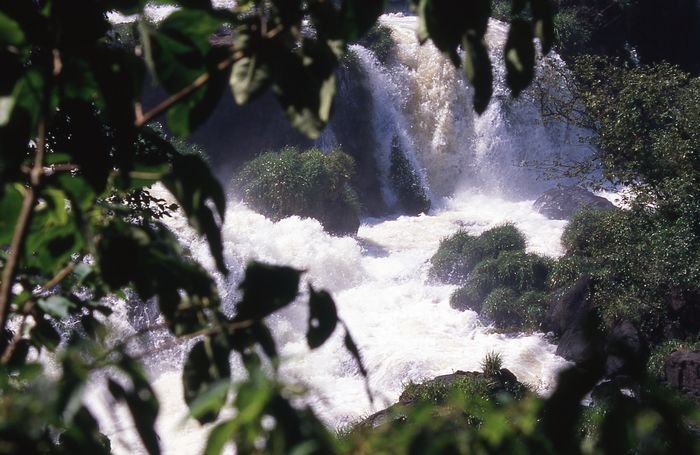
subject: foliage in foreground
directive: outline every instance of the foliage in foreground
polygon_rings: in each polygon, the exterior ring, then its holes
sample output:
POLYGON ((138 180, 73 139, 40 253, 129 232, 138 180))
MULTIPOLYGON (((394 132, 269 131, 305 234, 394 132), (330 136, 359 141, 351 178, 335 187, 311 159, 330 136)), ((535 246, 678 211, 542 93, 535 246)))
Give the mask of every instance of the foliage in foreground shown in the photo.
POLYGON ((355 168, 354 159, 338 149, 327 154, 316 148, 300 151, 293 147, 288 147, 278 152, 265 152, 244 165, 235 178, 236 186, 242 192, 243 200, 254 209, 273 220, 277 220, 294 215, 318 219, 329 232, 340 234, 355 234, 360 224, 360 207, 357 194, 352 185, 355 168))

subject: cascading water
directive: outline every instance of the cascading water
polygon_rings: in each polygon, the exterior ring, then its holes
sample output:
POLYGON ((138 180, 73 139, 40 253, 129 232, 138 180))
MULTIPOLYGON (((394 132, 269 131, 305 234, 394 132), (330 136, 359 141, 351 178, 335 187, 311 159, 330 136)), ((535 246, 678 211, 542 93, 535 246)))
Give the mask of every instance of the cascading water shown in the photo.
MULTIPOLYGON (((396 401, 404 384, 459 370, 478 370, 484 354, 495 351, 503 355, 504 365, 543 394, 554 385, 556 374, 565 362, 554 354, 555 348, 542 335, 508 336, 496 333, 471 311, 459 312, 449 307, 449 297, 455 287, 428 280, 429 259, 442 239, 462 227, 474 235, 503 222, 512 222, 528 236, 528 250, 553 257, 561 254, 559 241, 565 222, 548 220, 531 209, 532 200, 510 201, 503 198, 517 193, 528 196, 542 187, 533 173, 519 165, 523 161, 581 154, 581 148, 565 145, 574 132, 561 125, 543 123, 533 99, 508 100, 501 70, 497 68, 495 97, 486 113, 478 118, 472 113, 470 89, 459 74, 431 45, 417 46, 414 17, 384 16, 381 21, 391 28, 397 52, 387 68, 379 64, 367 49, 353 46, 374 101, 373 119, 380 172, 386 183, 391 140, 398 136, 402 149, 433 197, 433 209, 430 214, 389 219, 365 219, 356 237, 334 237, 324 232, 318 221, 293 217, 274 223, 230 198, 223 233, 226 260, 232 272, 227 279, 215 274, 223 298, 231 311, 244 265, 252 259, 306 269, 305 278, 317 288, 327 288, 335 298, 339 312, 358 343, 370 375, 370 386, 378 399, 373 408, 369 402, 360 376, 338 333, 321 348, 309 353, 304 336, 306 317, 304 305, 294 304, 269 320, 282 354, 282 379, 309 386, 307 400, 329 425, 339 428, 396 401)), ((201 428, 194 422, 183 423, 187 412, 182 395, 180 377, 185 346, 179 346, 149 360, 149 367, 162 405, 158 428, 165 453, 196 453, 201 450, 208 427, 201 428)), ((110 415, 97 380, 89 404, 97 413, 117 452, 139 451, 127 417, 110 415)), ((216 270, 205 243, 194 235, 181 217, 168 222, 197 260, 210 270, 216 270)), ((494 49, 502 49, 504 25, 492 21, 488 37, 494 49)), ((335 135, 328 131, 320 145, 336 146, 335 135)), ((131 330, 116 316, 115 324, 124 334, 131 330)), ((242 379, 242 367, 234 367, 242 379)), ((156 346, 165 339, 156 337, 156 346)))

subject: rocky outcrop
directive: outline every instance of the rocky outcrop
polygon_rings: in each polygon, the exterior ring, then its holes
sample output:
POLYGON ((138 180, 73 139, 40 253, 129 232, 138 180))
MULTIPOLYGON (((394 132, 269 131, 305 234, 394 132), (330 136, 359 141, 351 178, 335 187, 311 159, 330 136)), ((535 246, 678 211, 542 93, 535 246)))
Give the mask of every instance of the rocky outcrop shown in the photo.
POLYGON ((649 353, 647 342, 636 326, 628 321, 621 321, 604 333, 600 328, 600 321, 596 311, 591 305, 589 296, 592 291, 592 280, 585 275, 567 290, 554 293, 547 310, 543 324, 543 328, 558 337, 556 354, 580 365, 592 361, 600 364, 608 378, 640 374, 644 370, 649 353))
POLYGON ((696 402, 700 402, 700 352, 695 352, 677 351, 670 354, 665 363, 665 380, 667 384, 681 392, 693 398, 696 402))
POLYGON ((448 399, 454 390, 468 389, 470 393, 478 393, 479 389, 485 393, 489 400, 501 400, 506 393, 511 399, 520 399, 524 397, 527 389, 509 369, 502 368, 494 374, 488 376, 484 373, 472 371, 468 372, 459 371, 449 374, 438 376, 421 384, 408 386, 399 397, 399 401, 386 409, 376 412, 363 420, 355 426, 355 430, 371 430, 388 423, 400 421, 407 421, 410 417, 412 407, 427 400, 436 406, 436 413, 440 414, 439 407, 449 406, 448 399))
POLYGON ((569 219, 575 214, 582 209, 605 210, 615 209, 615 207, 611 202, 604 198, 596 195, 589 191, 579 186, 570 186, 560 185, 543 193, 533 204, 533 208, 550 219, 569 219))

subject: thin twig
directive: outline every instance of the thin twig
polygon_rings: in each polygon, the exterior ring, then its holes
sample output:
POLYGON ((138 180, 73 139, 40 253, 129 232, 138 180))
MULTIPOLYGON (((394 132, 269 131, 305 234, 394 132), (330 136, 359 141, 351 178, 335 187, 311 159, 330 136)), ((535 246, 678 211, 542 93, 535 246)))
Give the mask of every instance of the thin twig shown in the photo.
POLYGON ((0 361, 3 365, 8 363, 12 356, 23 335, 24 326, 31 311, 35 302, 29 301, 27 304, 18 329, 14 334, 12 340, 7 346, 2 354, 0 361))
POLYGON ((34 293, 35 297, 49 291, 54 287, 60 283, 64 279, 73 272, 77 265, 77 262, 71 262, 62 269, 51 279, 42 286, 39 290, 34 293))
POLYGON ((38 190, 42 182, 43 166, 46 132, 46 120, 43 116, 39 121, 37 133, 37 142, 34 165, 30 173, 30 186, 26 189, 21 210, 15 228, 2 275, 2 282, 0 286, 0 330, 4 330, 7 321, 12 293, 12 286, 16 273, 20 255, 30 225, 34 207, 37 201, 38 190))
MULTIPOLYGON (((136 128, 147 124, 170 109, 176 104, 182 101, 191 95, 199 88, 205 85, 214 73, 210 71, 202 74, 191 83, 176 93, 172 95, 156 106, 141 116, 137 116, 135 123, 136 128)), ((214 71, 218 72, 226 70, 237 61, 245 57, 245 54, 241 51, 234 51, 228 58, 218 63, 214 71)))
MULTIPOLYGON (((252 326, 255 321, 251 320, 246 320, 242 321, 237 321, 229 323, 223 325, 219 325, 181 336, 177 337, 170 342, 152 349, 146 350, 132 356, 133 358, 142 359, 148 357, 154 354, 174 348, 189 340, 202 336, 213 335, 225 332, 248 328, 252 326)), ((122 340, 116 345, 102 355, 95 361, 95 365, 97 365, 111 354, 125 349, 127 344, 138 337, 157 330, 167 328, 167 325, 161 324, 147 328, 131 335, 122 340)))

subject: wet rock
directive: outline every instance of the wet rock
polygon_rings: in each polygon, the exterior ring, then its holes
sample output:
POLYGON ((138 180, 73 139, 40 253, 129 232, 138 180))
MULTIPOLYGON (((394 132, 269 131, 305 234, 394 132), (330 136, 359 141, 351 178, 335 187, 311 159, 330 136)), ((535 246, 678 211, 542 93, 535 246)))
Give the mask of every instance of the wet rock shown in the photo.
POLYGON ((533 204, 533 208, 550 219, 569 219, 581 209, 608 210, 616 208, 610 201, 578 186, 570 186, 560 185, 543 193, 533 204))

